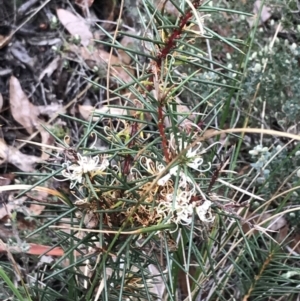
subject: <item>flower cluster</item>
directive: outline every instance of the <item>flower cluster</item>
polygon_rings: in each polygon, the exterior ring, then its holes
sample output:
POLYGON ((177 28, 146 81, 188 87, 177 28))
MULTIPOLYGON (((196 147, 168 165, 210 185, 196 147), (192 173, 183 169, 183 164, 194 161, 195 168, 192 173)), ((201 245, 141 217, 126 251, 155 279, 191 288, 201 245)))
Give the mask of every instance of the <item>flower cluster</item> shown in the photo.
POLYGON ((193 193, 180 190, 179 188, 175 193, 171 194, 167 194, 165 200, 161 200, 161 201, 158 207, 158 214, 162 215, 165 219, 166 218, 170 217, 169 222, 177 224, 188 225, 192 224, 194 208, 201 222, 213 222, 214 218, 209 210, 211 206, 212 202, 206 199, 201 205, 199 201, 192 201, 192 197, 195 196, 193 193))
MULTIPOLYGON (((115 177, 110 177, 111 173, 106 172, 109 165, 108 157, 93 156, 85 156, 76 152, 72 155, 72 161, 68 161, 63 164, 65 168, 61 173, 65 180, 69 180, 71 190, 78 184, 85 184, 85 180, 92 179, 96 175, 109 175, 105 180, 110 181, 110 189, 105 189, 99 193, 97 201, 98 207, 92 208, 90 202, 86 203, 84 208, 88 208, 91 217, 100 205, 102 210, 114 208, 120 206, 120 210, 118 214, 112 214, 104 215, 110 225, 120 224, 129 216, 132 225, 146 227, 163 222, 185 225, 189 225, 192 223, 195 213, 202 222, 208 223, 213 221, 214 217, 210 210, 212 202, 206 198, 205 194, 201 191, 199 183, 196 183, 194 176, 198 177, 202 173, 209 171, 211 167, 210 163, 203 169, 204 161, 202 155, 208 150, 203 148, 200 142, 195 144, 193 148, 188 148, 188 143, 180 136, 171 135, 169 143, 169 149, 172 154, 177 155, 184 150, 187 149, 184 155, 181 156, 167 174, 161 177, 153 187, 147 178, 149 175, 155 177, 165 171, 165 166, 154 153, 145 153, 135 165, 131 167, 130 172, 127 178, 128 183, 139 183, 139 188, 136 190, 122 190, 119 179, 115 177), (139 202, 142 195, 144 204, 140 204, 132 213, 133 206, 127 206, 127 202, 120 201, 121 195, 124 200, 139 202)), ((111 167, 117 175, 121 174, 121 166, 115 165, 111 167)), ((75 204, 79 207, 79 202, 75 204)))
MULTIPOLYGON (((202 173, 207 171, 211 168, 210 163, 207 169, 202 169, 200 168, 204 161, 202 156, 208 149, 202 149, 202 144, 199 142, 195 148, 190 148, 184 157, 181 165, 177 165, 171 168, 168 174, 167 174, 159 180, 157 184, 160 186, 164 186, 171 180, 172 176, 178 176, 179 178, 177 190, 171 191, 171 193, 166 194, 164 199, 160 200, 158 208, 158 213, 160 214, 165 218, 170 217, 169 221, 177 224, 188 225, 192 223, 193 215, 194 210, 195 210, 200 220, 204 222, 212 222, 214 218, 209 210, 211 206, 212 202, 206 199, 206 198, 199 187, 191 176, 183 171, 182 165, 187 168, 202 173)), ((189 144, 180 138, 177 138, 179 142, 179 152, 186 148, 189 144)), ((170 142, 172 149, 172 139, 176 138, 173 136, 170 142)))
POLYGON ((104 174, 104 172, 109 165, 109 161, 104 157, 100 165, 98 165, 99 161, 99 156, 89 157, 91 156, 82 156, 81 154, 77 153, 78 158, 77 162, 72 164, 68 161, 62 165, 66 168, 66 169, 62 171, 62 176, 65 177, 65 180, 69 180, 71 181, 70 188, 74 188, 77 183, 83 183, 83 181, 85 177, 85 175, 88 175, 92 177, 96 175, 97 174, 104 174))

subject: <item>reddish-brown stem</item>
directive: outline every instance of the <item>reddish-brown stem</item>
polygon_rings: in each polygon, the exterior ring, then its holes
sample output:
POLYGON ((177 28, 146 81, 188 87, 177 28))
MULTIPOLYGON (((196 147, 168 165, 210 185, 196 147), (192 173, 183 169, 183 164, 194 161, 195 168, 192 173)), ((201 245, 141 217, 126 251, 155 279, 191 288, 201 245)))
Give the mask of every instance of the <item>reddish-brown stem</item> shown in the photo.
MULTIPOLYGON (((161 48, 157 59, 156 60, 156 65, 154 69, 151 69, 155 72, 159 72, 163 68, 162 63, 163 65, 163 61, 167 56, 167 55, 171 53, 172 49, 176 47, 176 40, 180 37, 182 33, 184 28, 192 16, 192 10, 193 9, 189 8, 186 13, 182 15, 179 21, 179 26, 171 34, 162 49, 161 48)), ((165 100, 168 94, 169 93, 165 93, 158 101, 158 128, 161 136, 163 153, 166 161, 168 164, 171 160, 171 158, 168 149, 168 145, 163 123, 164 117, 163 111, 165 104, 165 100)), ((200 6, 200 0, 195 0, 193 2, 194 8, 200 6)), ((154 84, 155 79, 160 77, 152 74, 151 80, 154 84)))
POLYGON ((168 149, 167 140, 166 135, 164 130, 163 115, 163 106, 159 105, 158 108, 158 127, 162 140, 162 147, 165 159, 168 164, 171 160, 170 155, 168 149))
MULTIPOLYGON (((181 16, 180 20, 179 21, 179 25, 171 34, 165 45, 161 50, 157 60, 156 61, 159 68, 161 67, 162 62, 176 45, 176 39, 178 39, 182 33, 184 27, 192 16, 192 10, 190 7, 185 14, 181 16)), ((197 0, 193 1, 193 5, 196 9, 200 4, 201 0, 197 0)))
MULTIPOLYGON (((192 16, 193 14, 190 7, 180 18, 178 27, 171 33, 168 39, 164 45, 160 50, 159 54, 156 60, 152 64, 152 76, 150 76, 149 81, 152 83, 146 86, 147 90, 150 91, 155 87, 159 87, 159 83, 155 82, 160 78, 159 73, 162 67, 163 61, 171 51, 175 48, 177 43, 177 39, 180 38, 184 28, 192 16)), ((168 142, 165 131, 164 124, 164 110, 166 98, 169 93, 164 93, 163 96, 158 99, 158 127, 159 131, 162 141, 162 149, 166 162, 169 163, 172 159, 169 152, 168 147, 168 142)), ((130 169, 130 165, 132 158, 130 155, 126 155, 124 165, 123 173, 126 175, 128 174, 130 169)), ((200 7, 201 0, 194 0, 192 3, 195 8, 200 7)), ((137 122, 132 127, 131 138, 137 131, 137 122)), ((130 148, 134 145, 133 139, 128 146, 130 148)))

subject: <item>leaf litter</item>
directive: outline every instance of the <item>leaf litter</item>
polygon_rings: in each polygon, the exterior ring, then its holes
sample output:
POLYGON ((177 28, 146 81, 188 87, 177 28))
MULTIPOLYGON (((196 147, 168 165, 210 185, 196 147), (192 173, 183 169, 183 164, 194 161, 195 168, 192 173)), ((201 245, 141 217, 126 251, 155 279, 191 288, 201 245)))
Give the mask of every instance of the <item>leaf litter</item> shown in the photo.
POLYGON ((64 9, 57 9, 57 14, 58 18, 63 25, 73 37, 79 36, 80 38, 80 42, 82 46, 88 46, 90 43, 93 37, 93 35, 90 30, 89 27, 84 19, 80 17, 75 16, 74 14, 64 9))
MULTIPOLYGON (((57 81, 57 86, 61 85, 61 80, 57 77, 64 74, 64 64, 66 61, 64 53, 57 53, 51 50, 52 45, 62 46, 61 37, 35 32, 32 35, 28 35, 23 39, 10 39, 11 43, 8 47, 4 47, 9 43, 1 44, 0 50, 7 51, 14 57, 16 64, 20 69, 16 72, 15 68, 5 68, 9 71, 5 73, 1 72, 1 76, 9 76, 8 81, 9 93, 6 94, 4 100, 1 92, 0 103, 2 109, 5 105, 5 102, 8 102, 11 115, 16 122, 23 127, 21 129, 30 135, 29 139, 33 138, 37 130, 40 132, 40 139, 42 151, 41 155, 32 154, 20 149, 18 141, 14 141, 13 145, 6 139, 0 138, 0 162, 1 166, 14 166, 17 170, 25 172, 33 172, 36 168, 37 164, 49 158, 49 154, 45 151, 48 145, 53 145, 54 139, 41 125, 46 123, 49 117, 52 121, 60 113, 65 113, 62 103, 49 101, 48 95, 53 95, 57 94, 55 81, 57 81), (41 62, 39 58, 42 51, 48 52, 49 58, 43 62, 44 66, 42 69, 38 68, 41 62), (26 86, 26 90, 22 89, 23 84, 28 82, 31 77, 33 81, 39 80, 35 88, 26 86), (35 54, 26 46, 26 42, 32 47, 36 49, 35 54), (39 90, 40 86, 43 92, 37 100, 36 95, 39 90), (44 104, 40 104, 44 97, 44 104), (50 82, 54 80, 54 85, 50 82), (39 105, 32 104, 37 102, 39 105), (37 78, 35 76, 39 74, 37 78)), ((55 12, 62 25, 71 36, 71 40, 79 37, 80 45, 71 44, 68 46, 70 51, 74 52, 76 56, 83 60, 89 69, 98 68, 106 68, 109 61, 111 68, 111 76, 123 82, 127 83, 131 81, 131 77, 127 74, 134 71, 130 71, 126 72, 127 65, 131 63, 131 58, 124 52, 120 51, 117 55, 110 53, 98 46, 96 47, 93 40, 93 34, 90 29, 90 22, 66 9, 58 8, 55 12)), ((85 0, 75 2, 82 10, 85 16, 94 1, 86 1, 85 0)), ((39 215, 44 208, 38 205, 30 207, 39 215)), ((109 7, 109 18, 113 21, 115 5, 109 7)), ((5 216, 4 207, 0 207, 2 213, 0 220, 5 216)), ((28 10, 37 3, 37 1, 29 3, 28 10)), ((5 210, 14 211, 15 209, 9 205, 5 210)), ((130 43, 131 38, 124 39, 123 43, 130 43)), ((89 106, 86 110, 88 116, 91 112, 89 106)), ((19 137, 15 137, 25 139, 23 134, 19 137)), ((52 17, 48 14, 50 22, 52 17)))

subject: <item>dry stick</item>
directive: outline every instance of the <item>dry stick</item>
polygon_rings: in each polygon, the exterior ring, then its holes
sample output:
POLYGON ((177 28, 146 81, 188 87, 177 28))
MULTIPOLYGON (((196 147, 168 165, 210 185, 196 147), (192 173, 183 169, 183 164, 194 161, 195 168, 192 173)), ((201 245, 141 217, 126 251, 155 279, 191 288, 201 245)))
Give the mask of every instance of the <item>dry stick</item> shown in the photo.
POLYGON ((108 105, 110 104, 109 87, 110 82, 110 78, 111 60, 113 51, 114 47, 113 48, 114 43, 115 43, 119 28, 123 11, 124 4, 124 0, 122 0, 119 14, 116 28, 114 33, 111 50, 110 50, 108 62, 107 69, 107 79, 106 92, 107 97, 108 105))
MULTIPOLYGON (((78 95, 65 106, 61 109, 63 110, 57 112, 45 125, 50 125, 58 116, 60 112, 62 112, 73 104, 80 98, 85 94, 92 85, 92 84, 89 83, 86 88, 81 91, 78 95)), ((40 130, 38 130, 32 134, 32 135, 25 140, 29 141, 32 140, 34 137, 40 133, 40 130)), ((23 143, 16 148, 19 149, 26 145, 27 142, 25 142, 23 143)), ((97 77, 96 81, 98 79, 97 77)))

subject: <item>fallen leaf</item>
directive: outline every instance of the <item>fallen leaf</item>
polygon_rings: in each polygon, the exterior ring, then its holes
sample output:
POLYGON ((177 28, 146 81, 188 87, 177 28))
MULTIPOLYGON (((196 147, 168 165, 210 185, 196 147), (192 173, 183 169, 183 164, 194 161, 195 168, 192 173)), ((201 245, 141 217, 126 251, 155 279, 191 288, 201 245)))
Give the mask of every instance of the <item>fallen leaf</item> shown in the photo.
MULTIPOLYGON (((189 129, 191 126, 196 117, 196 115, 195 113, 191 113, 190 108, 182 102, 180 98, 177 96, 176 98, 175 96, 176 106, 176 113, 178 116, 178 123, 180 123, 180 127, 187 129, 189 129)), ((165 128, 166 127, 171 127, 171 122, 169 118, 165 118, 164 121, 165 128)), ((154 90, 153 92, 156 98, 156 93, 154 90)))
POLYGON ((31 104, 26 95, 23 91, 19 81, 15 76, 11 76, 10 81, 10 85, 9 89, 10 95, 10 105, 11 111, 13 118, 25 128, 29 134, 33 133, 34 129, 38 124, 39 122, 37 117, 39 113, 38 108, 31 104))
MULTIPOLYGON (((128 83, 132 80, 130 76, 124 69, 125 67, 124 65, 117 56, 113 55, 110 56, 110 54, 104 50, 100 49, 88 49, 85 47, 79 47, 76 45, 69 45, 69 50, 75 53, 82 58, 92 70, 95 66, 106 66, 110 59, 111 73, 113 77, 121 79, 124 83, 128 83), (120 66, 124 66, 124 68, 122 67, 120 66)), ((130 70, 129 71, 130 73, 134 73, 130 70)))
POLYGON ((30 204, 29 209, 29 211, 33 214, 30 216, 37 216, 41 214, 46 207, 46 206, 35 204, 30 204))
POLYGON ((12 76, 10 80, 10 105, 11 111, 13 118, 25 128, 29 134, 32 134, 34 130, 42 123, 42 120, 37 116, 42 115, 46 115, 50 117, 59 113, 65 113, 65 109, 61 106, 63 105, 57 103, 53 103, 49 105, 44 106, 36 106, 32 105, 23 90, 18 79, 16 77, 12 76))
MULTIPOLYGON (((271 8, 264 5, 262 9, 262 11, 260 17, 262 23, 265 23, 271 16, 271 12, 270 14, 271 8)), ((262 4, 262 2, 261 0, 257 0, 256 2, 255 0, 253 12, 256 14, 259 13, 260 8, 262 4)))
POLYGON ((49 78, 51 76, 53 72, 57 69, 58 65, 59 65, 60 57, 56 57, 55 59, 50 62, 47 66, 41 73, 39 77, 40 82, 44 77, 46 74, 49 78))
MULTIPOLYGON (((110 54, 104 50, 98 49, 97 50, 95 54, 98 61, 102 63, 102 65, 104 61, 107 65, 110 59, 111 73, 114 77, 121 79, 124 83, 127 83, 131 81, 132 80, 129 74, 121 67, 115 65, 123 65, 117 56, 113 55, 110 56, 110 54)), ((131 69, 129 72, 132 73, 131 69)))
POLYGON ((15 166, 21 170, 25 172, 30 172, 34 170, 34 165, 42 161, 42 159, 38 157, 24 154, 22 153, 16 148, 12 146, 8 146, 3 139, 0 139, 0 164, 7 163, 13 164, 15 166))
POLYGON ((81 45, 85 46, 89 45, 91 40, 93 37, 93 35, 88 26, 83 18, 75 16, 74 14, 64 9, 57 9, 57 14, 58 18, 60 21, 70 34, 74 36, 77 35, 80 37, 81 41, 80 40, 81 45))
POLYGON ((64 108, 63 108, 61 104, 57 103, 53 103, 49 105, 38 106, 36 107, 38 111, 38 113, 42 115, 46 115, 50 117, 51 119, 51 117, 59 112, 60 114, 64 114, 66 112, 64 108))
MULTIPOLYGON (((268 230, 277 231, 281 229, 282 228, 287 225, 287 221, 283 216, 279 216, 279 217, 274 218, 270 221, 268 226, 268 230)), ((272 216, 272 215, 268 213, 264 213, 261 219, 262 220, 267 219, 272 216)))
POLYGON ((8 185, 11 184, 15 177, 15 175, 13 174, 2 174, 0 177, 0 186, 8 185))
POLYGON ((153 283, 152 287, 149 288, 149 291, 159 297, 158 299, 161 300, 165 291, 166 287, 163 280, 162 276, 160 276, 160 273, 158 269, 152 264, 151 263, 148 267, 148 269, 150 273, 151 276, 152 274, 153 283))

